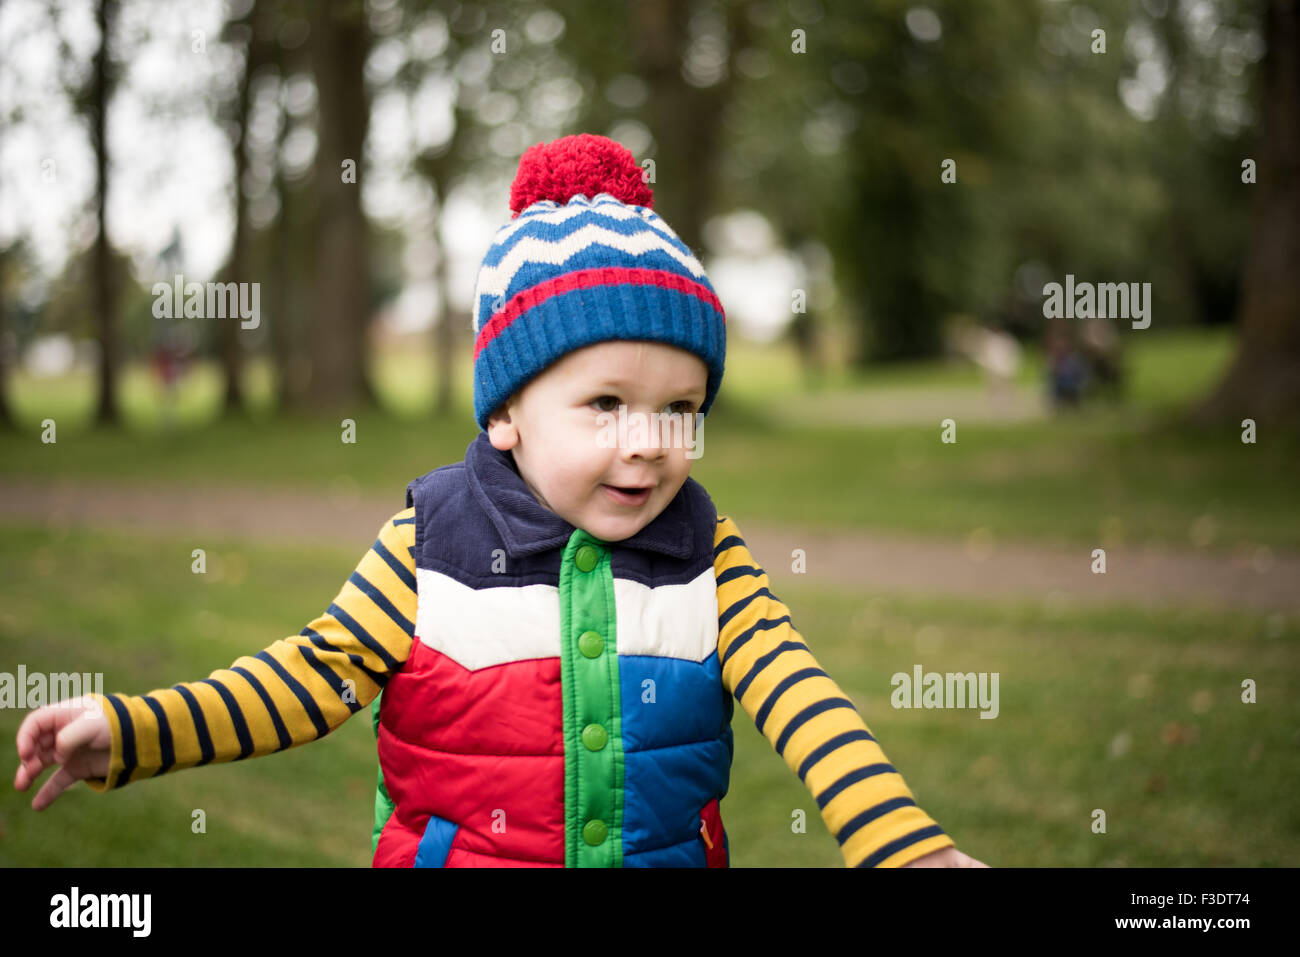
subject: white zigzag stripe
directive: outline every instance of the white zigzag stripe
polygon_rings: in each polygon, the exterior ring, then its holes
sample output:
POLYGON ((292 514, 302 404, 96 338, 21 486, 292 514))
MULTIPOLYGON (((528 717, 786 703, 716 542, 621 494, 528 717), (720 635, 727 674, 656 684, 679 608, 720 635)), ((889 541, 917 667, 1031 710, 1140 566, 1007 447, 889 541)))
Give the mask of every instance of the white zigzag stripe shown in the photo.
POLYGON ((526 224, 539 219, 552 224, 563 223, 583 213, 606 216, 617 220, 640 219, 667 237, 681 241, 664 221, 650 210, 640 213, 634 208, 613 198, 590 205, 575 201, 554 209, 543 207, 543 211, 537 211, 525 217, 521 216, 501 227, 493 240, 493 245, 500 245, 526 224))
POLYGON ((704 276, 704 271, 697 259, 664 242, 657 234, 646 232, 626 236, 592 223, 560 240, 545 240, 534 237, 527 237, 519 241, 496 267, 485 266, 480 271, 475 297, 476 310, 482 296, 497 296, 509 288, 510 281, 525 263, 544 263, 560 266, 596 242, 637 257, 653 250, 662 251, 678 261, 697 278, 704 276))

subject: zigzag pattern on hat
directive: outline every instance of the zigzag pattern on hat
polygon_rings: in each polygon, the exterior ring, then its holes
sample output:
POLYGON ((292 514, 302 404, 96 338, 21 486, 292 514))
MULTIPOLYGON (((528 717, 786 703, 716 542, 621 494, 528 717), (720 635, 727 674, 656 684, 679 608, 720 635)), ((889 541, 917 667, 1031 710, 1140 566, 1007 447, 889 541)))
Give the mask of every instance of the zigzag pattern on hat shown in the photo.
POLYGON ((651 211, 639 212, 643 207, 628 207, 612 197, 589 204, 584 197, 576 197, 565 208, 541 201, 500 231, 484 261, 477 283, 473 326, 476 334, 493 314, 503 308, 510 296, 556 274, 586 267, 627 262, 630 256, 638 265, 680 273, 707 282, 702 265, 679 238, 651 211), (595 215, 610 221, 606 224, 590 222, 595 215))
POLYGON ((651 225, 670 239, 680 241, 676 234, 660 216, 648 207, 625 204, 607 193, 601 193, 589 200, 584 194, 576 194, 563 206, 551 200, 538 200, 518 216, 501 227, 494 236, 493 245, 503 243, 521 229, 535 224, 540 220, 554 224, 562 224, 585 213, 598 214, 603 217, 621 221, 639 219, 651 225))

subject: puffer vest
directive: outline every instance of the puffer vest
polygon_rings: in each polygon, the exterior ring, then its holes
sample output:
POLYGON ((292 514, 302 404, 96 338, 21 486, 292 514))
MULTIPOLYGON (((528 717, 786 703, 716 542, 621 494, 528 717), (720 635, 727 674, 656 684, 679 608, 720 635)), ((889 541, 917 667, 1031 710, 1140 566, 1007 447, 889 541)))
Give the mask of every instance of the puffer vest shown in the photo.
POLYGON ((380 768, 373 836, 375 866, 565 866, 569 867, 728 866, 729 845, 718 807, 727 790, 733 753, 732 700, 722 683, 717 651, 718 619, 713 547, 718 513, 705 489, 690 477, 664 511, 632 538, 608 543, 570 525, 534 500, 508 452, 499 452, 482 432, 468 445, 465 461, 433 470, 408 485, 407 506, 414 506, 417 615, 411 653, 373 705, 380 768))

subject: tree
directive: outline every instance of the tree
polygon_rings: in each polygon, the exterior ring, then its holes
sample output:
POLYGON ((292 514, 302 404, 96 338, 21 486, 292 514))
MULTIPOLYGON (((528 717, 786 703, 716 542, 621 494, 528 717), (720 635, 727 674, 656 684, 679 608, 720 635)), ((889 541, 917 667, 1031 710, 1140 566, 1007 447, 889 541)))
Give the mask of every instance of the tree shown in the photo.
POLYGON ((6 287, 7 264, 12 255, 8 247, 1 247, 0 252, 0 428, 13 429, 14 419, 8 401, 6 388, 9 374, 10 355, 16 354, 16 338, 9 329, 10 323, 7 319, 7 305, 8 291, 6 287))
MULTIPOLYGON (((257 71, 269 58, 263 27, 265 4, 256 4, 239 20, 227 22, 223 38, 229 41, 242 40, 243 62, 234 109, 231 145, 233 159, 234 225, 231 249, 226 266, 227 282, 246 282, 250 264, 249 246, 248 203, 243 184, 249 160, 249 127, 252 81, 257 71)), ((242 358, 239 323, 227 322, 218 326, 219 352, 225 380, 223 412, 228 414, 243 412, 242 358)))
POLYGON ((1249 187, 1253 192, 1252 218, 1242 279, 1238 351, 1223 380, 1193 411, 1193 417, 1202 422, 1252 417, 1257 423, 1295 423, 1300 422, 1300 264, 1300 10, 1294 0, 1270 0, 1264 15, 1265 53, 1261 74, 1261 132, 1257 161, 1257 182, 1249 187))
POLYGON ((97 318, 99 345, 99 390, 95 421, 98 426, 115 426, 121 421, 116 396, 117 371, 120 350, 114 280, 106 222, 106 200, 108 185, 108 149, 106 137, 106 114, 114 83, 109 64, 109 48, 111 32, 116 18, 116 0, 99 0, 96 10, 100 39, 94 57, 86 107, 90 121, 95 167, 95 209, 97 233, 93 249, 93 271, 94 307, 97 318))
POLYGON ((313 186, 317 217, 315 231, 316 245, 315 302, 311 340, 312 369, 308 392, 314 407, 339 408, 358 402, 374 403, 375 397, 367 380, 368 260, 368 224, 362 208, 360 177, 369 119, 369 99, 363 70, 372 44, 363 0, 312 4, 309 55, 318 94, 318 137, 313 186))

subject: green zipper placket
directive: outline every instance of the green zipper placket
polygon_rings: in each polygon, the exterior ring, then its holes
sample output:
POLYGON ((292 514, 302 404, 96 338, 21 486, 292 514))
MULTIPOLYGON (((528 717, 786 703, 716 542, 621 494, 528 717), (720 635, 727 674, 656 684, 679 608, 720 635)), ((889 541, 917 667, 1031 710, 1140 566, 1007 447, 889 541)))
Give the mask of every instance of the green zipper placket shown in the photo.
POLYGON ((624 775, 614 589, 607 543, 575 528, 562 555, 559 582, 561 625, 561 670, 565 759, 565 867, 621 867, 624 775))
MULTIPOLYGON (((372 856, 377 850, 377 845, 384 827, 394 811, 394 803, 391 799, 386 789, 381 765, 378 770, 374 818, 372 830, 372 856)), ((372 717, 374 731, 378 742, 379 731, 381 720, 381 708, 382 690, 372 703, 372 717)))

